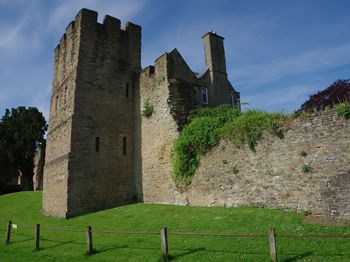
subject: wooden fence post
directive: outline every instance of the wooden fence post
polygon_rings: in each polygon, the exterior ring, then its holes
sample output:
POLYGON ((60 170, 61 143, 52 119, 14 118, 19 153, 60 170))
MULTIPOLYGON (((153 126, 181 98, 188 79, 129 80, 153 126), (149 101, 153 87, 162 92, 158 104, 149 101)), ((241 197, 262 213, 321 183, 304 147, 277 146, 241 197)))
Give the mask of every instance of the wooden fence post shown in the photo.
POLYGON ((34 235, 35 249, 38 250, 39 250, 40 246, 40 224, 36 224, 35 229, 35 237, 34 235))
POLYGON ((9 221, 7 225, 6 240, 6 244, 9 244, 10 242, 11 231, 12 225, 12 221, 9 221))
POLYGON ((93 253, 93 249, 92 234, 92 228, 91 226, 87 226, 86 235, 87 246, 88 250, 88 254, 92 254, 93 253))
POLYGON ((169 256, 168 255, 168 244, 167 231, 167 227, 162 227, 160 231, 161 243, 162 256, 164 261, 168 261, 169 256))
POLYGON ((271 261, 276 262, 277 262, 277 255, 276 244, 275 233, 274 229, 270 229, 269 232, 269 241, 270 253, 270 257, 271 261))

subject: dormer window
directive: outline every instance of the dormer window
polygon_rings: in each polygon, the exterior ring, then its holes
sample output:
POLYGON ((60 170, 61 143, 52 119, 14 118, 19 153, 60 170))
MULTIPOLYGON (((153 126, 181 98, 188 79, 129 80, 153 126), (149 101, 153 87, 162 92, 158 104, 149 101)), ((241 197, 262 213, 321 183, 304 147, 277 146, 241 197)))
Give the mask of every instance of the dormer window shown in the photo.
POLYGON ((233 96, 234 95, 230 94, 228 96, 228 105, 232 107, 233 105, 234 107, 234 101, 233 96))
POLYGON ((201 100, 202 104, 208 104, 208 89, 204 87, 202 87, 201 90, 201 100))

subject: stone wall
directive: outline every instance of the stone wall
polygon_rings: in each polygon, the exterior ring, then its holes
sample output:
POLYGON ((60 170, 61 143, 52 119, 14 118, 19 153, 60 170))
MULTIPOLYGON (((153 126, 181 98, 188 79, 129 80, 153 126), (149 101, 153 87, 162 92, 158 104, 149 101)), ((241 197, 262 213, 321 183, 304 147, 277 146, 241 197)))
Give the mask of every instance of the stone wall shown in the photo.
POLYGON ((68 164, 69 160, 71 137, 72 119, 74 108, 77 69, 78 61, 80 37, 80 25, 82 17, 80 12, 72 23, 70 23, 55 50, 54 63, 54 74, 52 86, 52 92, 50 104, 50 112, 48 126, 49 124, 46 146, 43 187, 43 210, 48 214, 58 216, 65 216, 67 209, 68 164))
POLYGON ((169 175, 170 171, 170 163, 169 161, 171 144, 178 134, 176 122, 172 118, 167 100, 169 96, 169 87, 167 67, 167 53, 156 60, 155 67, 146 68, 141 74, 140 81, 140 86, 141 110, 143 110, 145 102, 148 101, 154 106, 155 111, 150 118, 141 117, 141 145, 142 187, 142 191, 138 193, 141 195, 140 199, 147 203, 151 202, 164 203, 170 203, 174 201, 172 194, 176 189, 169 175))
POLYGON ((295 120, 285 127, 285 139, 270 136, 266 136, 258 145, 255 153, 251 151, 245 146, 239 149, 224 141, 202 158, 201 163, 190 188, 186 193, 180 194, 176 189, 170 177, 169 156, 169 149, 171 145, 170 136, 157 142, 163 146, 153 148, 155 157, 153 166, 149 165, 149 170, 157 170, 152 174, 148 175, 144 185, 157 184, 156 192, 145 195, 144 201, 148 203, 168 203, 199 206, 237 206, 244 205, 299 210, 334 217, 345 218, 350 215, 350 121, 337 117, 335 112, 323 112, 295 120), (301 170, 304 164, 312 167, 311 171, 306 173, 301 170), (303 151, 308 155, 302 156, 303 151))

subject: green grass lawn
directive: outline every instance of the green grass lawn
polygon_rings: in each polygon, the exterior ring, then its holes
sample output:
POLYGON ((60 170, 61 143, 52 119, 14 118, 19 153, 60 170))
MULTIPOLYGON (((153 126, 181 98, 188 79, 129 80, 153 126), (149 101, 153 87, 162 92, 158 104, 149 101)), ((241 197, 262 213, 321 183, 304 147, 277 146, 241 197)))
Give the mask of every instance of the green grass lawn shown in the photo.
MULTIPOLYGON (((160 261, 161 256, 159 235, 122 235, 101 233, 97 231, 141 231, 158 232, 162 226, 167 226, 169 233, 169 250, 171 261, 269 261, 268 237, 219 237, 175 236, 171 232, 245 233, 267 233, 269 228, 275 228, 276 233, 315 233, 350 234, 350 227, 333 227, 318 225, 304 224, 302 220, 303 214, 294 212, 257 208, 184 207, 180 206, 135 204, 119 207, 66 220, 43 216, 41 209, 42 194, 38 192, 22 192, 0 196, 0 261, 141 261, 160 261), (96 253, 90 256, 86 256, 85 228, 90 224, 93 228, 93 240, 96 253), (40 251, 34 251, 34 226, 38 222, 43 229, 41 235, 41 247, 40 251), (5 245, 5 232, 7 220, 12 220, 14 224, 18 224, 18 229, 12 229, 11 244, 5 245), (65 228, 64 232, 49 231, 44 228, 65 228), (76 230, 82 232, 72 232, 68 230, 76 230)), ((277 237, 277 248, 279 261, 350 261, 350 238, 301 238, 277 237)))

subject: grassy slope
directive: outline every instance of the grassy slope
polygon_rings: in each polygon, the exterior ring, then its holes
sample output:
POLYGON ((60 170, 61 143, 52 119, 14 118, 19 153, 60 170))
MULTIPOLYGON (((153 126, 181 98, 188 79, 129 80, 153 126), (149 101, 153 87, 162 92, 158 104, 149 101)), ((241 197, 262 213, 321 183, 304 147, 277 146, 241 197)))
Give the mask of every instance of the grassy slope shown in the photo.
MULTIPOLYGON (((91 261, 160 261, 159 235, 137 236, 119 236, 111 234, 101 234, 93 233, 94 243, 97 253, 88 257, 84 255, 86 251, 85 232, 51 232, 42 230, 41 251, 33 251, 33 232, 34 224, 40 223, 42 227, 48 227, 73 228, 84 231, 86 225, 91 225, 94 230, 159 231, 161 226, 166 225, 169 231, 227 233, 266 233, 270 227, 274 227, 277 233, 350 233, 350 228, 330 227, 315 225, 306 225, 301 222, 302 214, 300 213, 254 208, 185 207, 164 205, 153 205, 137 204, 120 207, 67 220, 53 218, 43 216, 41 212, 41 202, 42 194, 38 192, 23 192, 0 196, 0 261, 82 261, 87 259, 91 261), (8 219, 19 225, 19 229, 13 229, 12 244, 4 245, 4 232, 8 219), (21 226, 28 224, 29 228, 21 226)), ((268 246, 268 241, 266 237, 241 237, 233 238, 174 236, 170 234, 169 239, 170 253, 174 261, 269 261, 268 246)), ((280 237, 277 242, 280 261, 350 261, 350 248, 349 239, 300 239, 280 237)))

